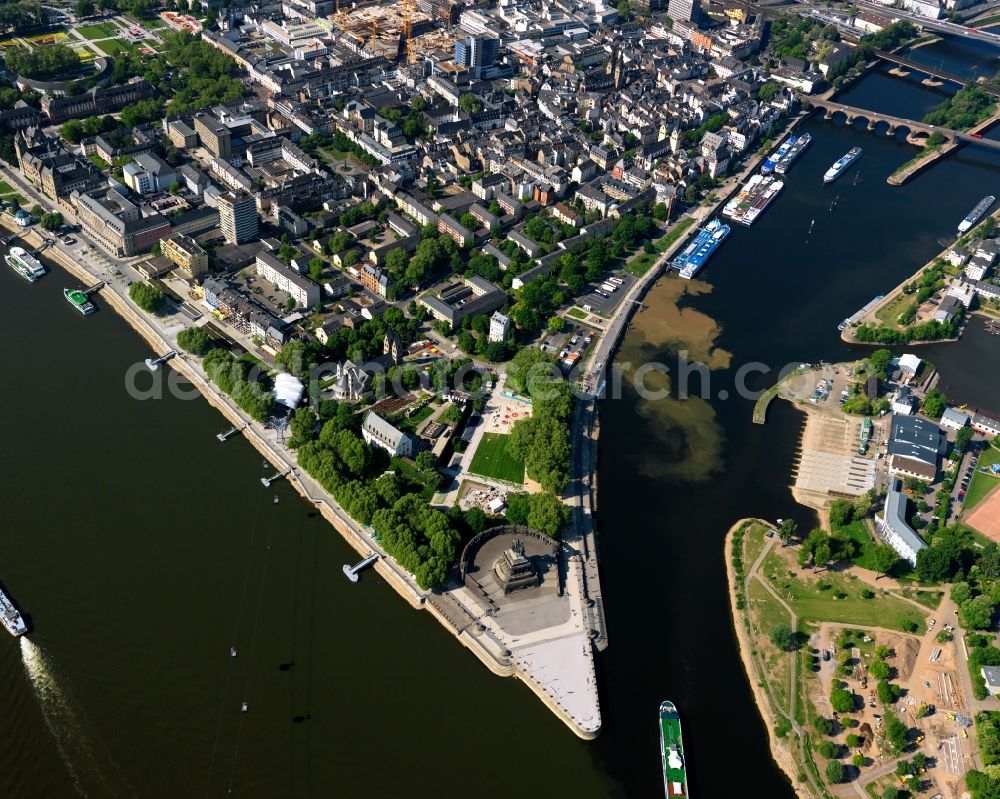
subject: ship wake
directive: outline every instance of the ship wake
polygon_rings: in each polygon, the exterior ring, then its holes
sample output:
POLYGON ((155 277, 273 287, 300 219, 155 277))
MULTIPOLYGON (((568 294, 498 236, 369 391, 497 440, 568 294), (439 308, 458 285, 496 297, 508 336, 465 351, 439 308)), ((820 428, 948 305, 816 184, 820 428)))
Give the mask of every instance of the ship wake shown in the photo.
MULTIPOLYGON (((104 797, 128 794, 120 780, 112 778, 85 729, 84 714, 68 690, 61 686, 43 651, 27 637, 20 637, 21 654, 26 673, 32 685, 47 728, 54 741, 78 794, 83 797, 95 796, 104 797)), ((114 768, 108 759, 108 765, 114 768)))

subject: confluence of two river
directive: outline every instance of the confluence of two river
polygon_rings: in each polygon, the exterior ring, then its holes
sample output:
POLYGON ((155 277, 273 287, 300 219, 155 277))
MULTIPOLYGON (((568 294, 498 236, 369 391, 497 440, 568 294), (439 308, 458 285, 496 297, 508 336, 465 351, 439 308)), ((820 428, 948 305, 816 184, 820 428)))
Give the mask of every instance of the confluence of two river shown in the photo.
MULTIPOLYGON (((201 400, 134 400, 125 392, 125 371, 149 352, 111 311, 80 319, 67 308, 58 289, 73 282, 58 270, 31 287, 5 269, 0 278, 10 302, 0 324, 0 349, 8 366, 0 410, 7 423, 0 494, 5 520, 0 541, 0 575, 37 630, 27 639, 0 647, 0 672, 9 688, 0 698, 0 795, 14 799, 241 795, 251 797, 430 797, 454 791, 489 799, 511 795, 646 798, 662 794, 655 715, 662 698, 677 701, 684 718, 694 796, 789 796, 792 791, 773 763, 735 648, 726 596, 722 538, 740 515, 791 516, 812 523, 786 490, 801 418, 787 405, 776 404, 766 427, 750 424, 750 401, 733 397, 736 368, 755 360, 777 369, 790 361, 849 358, 835 327, 840 320, 926 262, 980 197, 997 189, 1000 157, 971 146, 897 190, 883 182, 914 151, 900 142, 814 121, 805 123, 815 142, 787 176, 785 191, 751 230, 736 230, 706 269, 707 280, 676 308, 677 280, 661 280, 622 346, 621 360, 671 362, 681 347, 715 367, 704 400, 642 402, 632 393, 603 404, 600 477, 602 573, 612 645, 597 660, 605 728, 597 742, 579 742, 517 681, 494 678, 426 614, 414 612, 377 578, 350 585, 339 570, 355 553, 286 486, 260 488, 261 458, 241 438, 215 443, 224 421, 201 400), (856 186, 853 174, 824 189, 819 178, 832 161, 856 143, 866 148, 856 186)), ((1000 346, 973 331, 966 344, 925 348, 958 398, 975 403, 998 394, 1000 346)), ((939 92, 876 71, 843 97, 855 105, 917 118, 940 100, 939 92)), ((992 73, 991 53, 971 43, 948 43, 915 51, 929 63, 992 73)))

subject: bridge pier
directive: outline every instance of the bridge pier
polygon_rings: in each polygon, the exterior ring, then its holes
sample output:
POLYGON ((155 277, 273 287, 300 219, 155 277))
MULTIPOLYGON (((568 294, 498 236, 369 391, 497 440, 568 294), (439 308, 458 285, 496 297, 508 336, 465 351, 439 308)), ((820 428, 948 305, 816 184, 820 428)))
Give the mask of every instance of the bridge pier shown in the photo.
POLYGON ((887 137, 894 137, 896 133, 896 126, 894 125, 890 125, 887 130, 887 137))
POLYGON ((828 121, 832 120, 833 114, 832 110, 828 108, 828 109, 825 110, 824 117, 824 121, 828 121))

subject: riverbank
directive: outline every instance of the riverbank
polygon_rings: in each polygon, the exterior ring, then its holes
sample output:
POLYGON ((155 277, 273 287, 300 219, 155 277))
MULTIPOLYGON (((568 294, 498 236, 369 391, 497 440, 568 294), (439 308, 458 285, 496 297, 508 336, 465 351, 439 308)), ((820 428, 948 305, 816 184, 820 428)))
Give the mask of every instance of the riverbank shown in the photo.
MULTIPOLYGON (((882 342, 862 341, 855 336, 854 329, 862 325, 868 325, 874 327, 882 325, 883 321, 877 316, 881 311, 894 302, 904 293, 905 287, 915 282, 927 269, 932 267, 938 260, 944 260, 948 252, 954 248, 955 244, 950 244, 937 253, 934 257, 919 267, 913 274, 902 281, 889 292, 883 296, 882 300, 861 317, 841 331, 841 339, 845 342, 851 344, 864 344, 872 346, 885 346, 882 342)), ((959 330, 959 335, 953 338, 926 340, 915 340, 906 343, 909 345, 932 344, 957 341, 962 334, 959 330)), ((996 221, 1000 220, 1000 208, 991 213, 988 218, 996 221)), ((958 238, 971 237, 974 233, 975 229, 958 238)), ((886 325, 895 331, 898 326, 892 325, 886 325)), ((980 225, 986 220, 981 220, 976 226, 980 225)))
MULTIPOLYGON (((266 432, 238 408, 208 380, 197 360, 179 351, 168 364, 191 383, 199 392, 232 426, 237 427, 255 449, 279 472, 288 471, 287 480, 301 496, 317 508, 320 513, 362 558, 374 552, 381 556, 374 565, 375 571, 415 610, 425 609, 496 676, 516 676, 568 727, 580 738, 591 740, 599 734, 600 725, 584 724, 533 674, 529 664, 521 665, 511 657, 507 646, 488 630, 484 629, 461 602, 448 591, 421 591, 385 553, 378 544, 355 525, 346 514, 310 477, 299 470, 293 457, 267 438, 266 432)), ((177 349, 165 334, 144 317, 144 313, 112 285, 106 284, 97 294, 106 308, 113 310, 132 327, 157 355, 177 349)), ((45 257, 88 286, 101 279, 56 246, 46 248, 45 257)), ((45 240, 36 230, 16 229, 4 218, 5 227, 19 234, 26 245, 35 249, 45 240)), ((593 657, 585 650, 583 671, 593 674, 593 657)))
POLYGON ((773 544, 774 538, 767 539, 767 544, 758 552, 744 574, 744 537, 751 528, 758 525, 773 533, 775 528, 763 519, 744 518, 732 525, 724 538, 724 550, 732 625, 744 671, 752 692, 757 710, 764 722, 772 757, 799 796, 825 797, 812 782, 808 782, 787 743, 789 734, 795 736, 802 752, 804 731, 786 712, 778 710, 778 704, 771 692, 769 680, 771 676, 757 652, 747 605, 747 588, 773 544), (780 730, 786 730, 782 736, 777 735, 780 730))

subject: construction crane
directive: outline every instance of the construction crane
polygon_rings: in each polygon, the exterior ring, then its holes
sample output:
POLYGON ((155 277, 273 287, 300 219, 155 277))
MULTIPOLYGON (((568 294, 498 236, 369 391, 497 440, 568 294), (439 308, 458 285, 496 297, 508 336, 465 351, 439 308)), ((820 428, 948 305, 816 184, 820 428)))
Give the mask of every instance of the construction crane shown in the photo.
POLYGON ((413 64, 416 60, 416 55, 413 49, 412 38, 411 4, 412 0, 402 0, 403 23, 406 42, 406 59, 408 64, 413 64))

